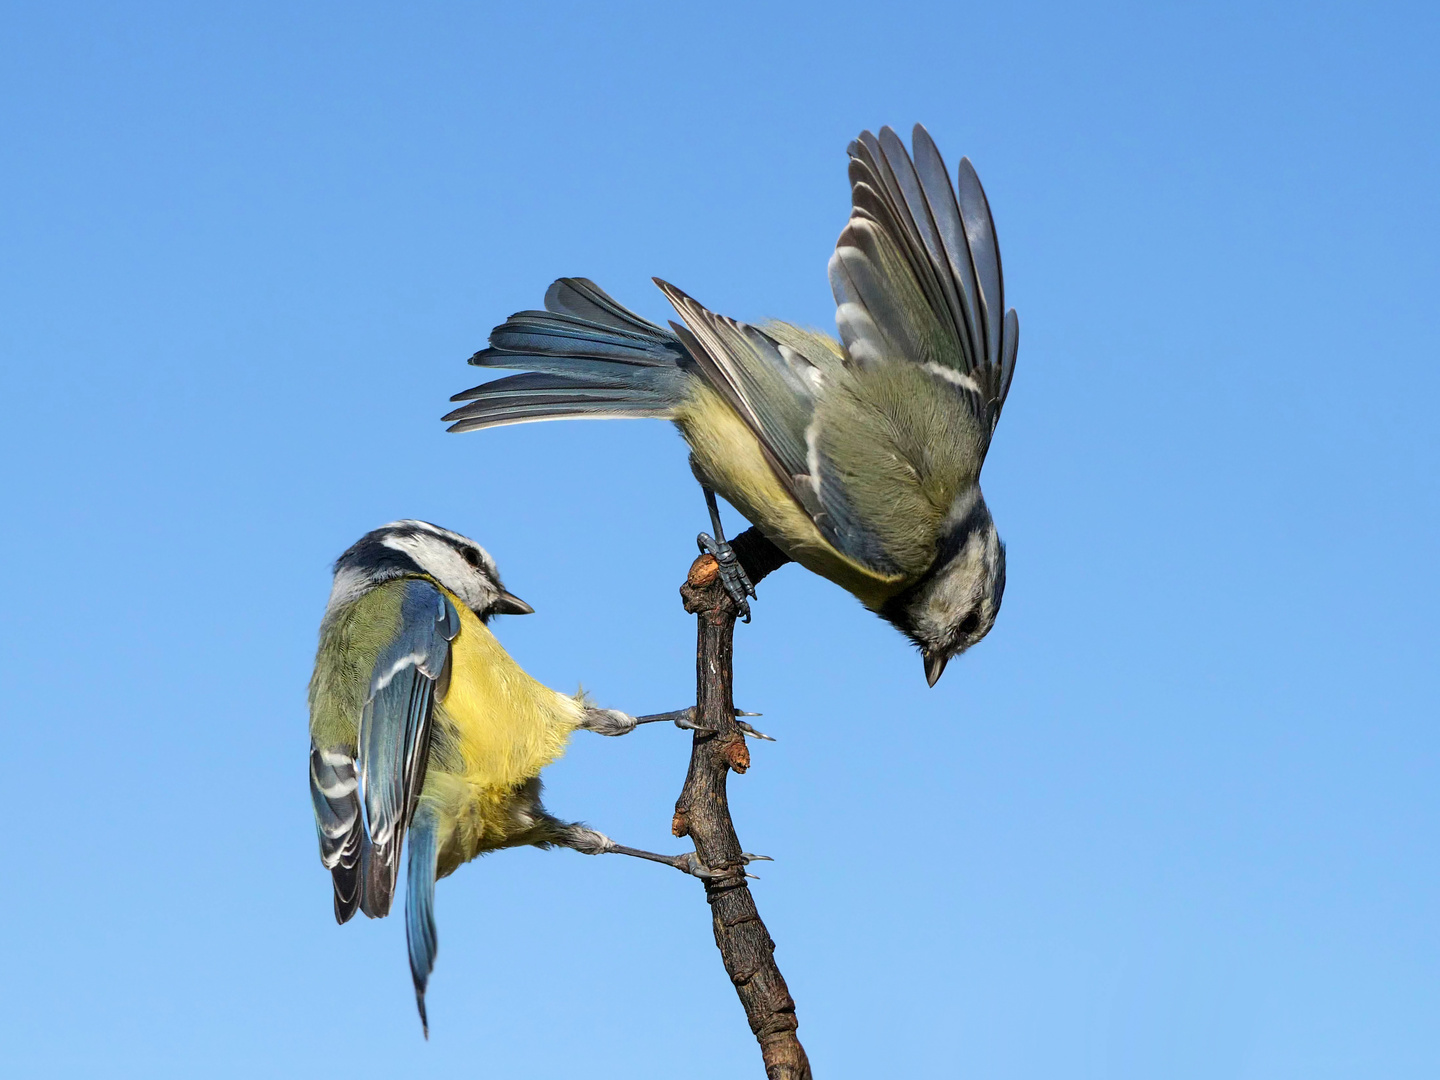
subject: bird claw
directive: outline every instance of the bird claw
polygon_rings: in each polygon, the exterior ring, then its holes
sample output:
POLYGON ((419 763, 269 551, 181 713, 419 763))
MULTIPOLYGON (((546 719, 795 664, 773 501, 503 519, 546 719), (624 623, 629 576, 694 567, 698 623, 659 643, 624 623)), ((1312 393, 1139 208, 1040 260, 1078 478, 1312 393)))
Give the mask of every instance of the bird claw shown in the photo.
MULTIPOLYGON (((633 719, 636 725, 665 721, 673 722, 678 728, 706 735, 713 735, 717 734, 716 729, 696 723, 696 706, 691 706, 685 709, 662 713, 645 715, 633 719)), ((772 737, 759 731, 739 717, 755 717, 763 714, 739 710, 734 713, 736 726, 744 733, 753 737, 767 741, 777 741, 772 737)))
MULTIPOLYGON (((711 869, 703 864, 696 853, 690 852, 682 856, 677 856, 674 865, 683 872, 707 882, 732 877, 733 871, 711 869)), ((754 861, 773 861, 772 857, 743 852, 738 861, 742 868, 754 861)), ((742 871, 743 877, 759 881, 758 876, 742 871)))
POLYGON ((758 598, 754 587, 730 544, 722 540, 717 540, 709 534, 703 532, 697 535, 697 544, 700 550, 715 558, 721 582, 727 593, 735 604, 742 621, 749 623, 751 615, 747 597, 758 598))
POLYGON ((682 856, 677 857, 676 868, 685 873, 703 880, 708 881, 725 876, 723 873, 711 870, 700 861, 697 854, 692 851, 682 856))
POLYGON ((695 719, 696 708, 692 706, 686 709, 678 711, 673 720, 675 726, 682 729, 708 735, 715 735, 715 729, 697 723, 695 719))

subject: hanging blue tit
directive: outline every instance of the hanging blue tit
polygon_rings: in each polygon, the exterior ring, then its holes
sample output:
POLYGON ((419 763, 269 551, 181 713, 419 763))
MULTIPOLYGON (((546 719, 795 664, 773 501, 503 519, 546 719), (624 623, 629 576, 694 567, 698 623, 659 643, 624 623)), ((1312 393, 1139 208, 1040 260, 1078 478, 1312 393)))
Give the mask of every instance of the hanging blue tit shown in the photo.
POLYGON ((663 720, 694 728, 693 709, 638 718, 551 690, 528 675, 505 651, 486 624, 496 614, 531 614, 532 608, 505 589, 489 554, 464 536, 422 521, 404 519, 370 532, 338 558, 310 685, 310 781, 322 861, 332 873, 335 917, 342 925, 359 909, 372 918, 389 913, 403 844, 408 834, 406 929, 417 1003, 426 1032, 425 992, 436 954, 434 882, 482 853, 515 845, 564 846, 587 854, 620 853, 658 861, 706 878, 693 853, 672 857, 621 846, 596 830, 553 818, 542 805, 540 771, 563 754, 572 732, 583 728, 606 735, 624 735, 641 723, 663 720))
POLYGON ((1018 345, 1018 318, 1005 308, 1000 253, 988 201, 969 159, 960 159, 955 186, 925 128, 915 125, 912 158, 894 131, 865 132, 849 146, 852 212, 828 267, 840 340, 778 321, 757 328, 710 312, 676 287, 655 279, 683 320, 664 329, 627 310, 585 278, 561 278, 545 294, 545 311, 519 312, 491 333, 489 346, 469 361, 483 367, 532 369, 458 393, 452 400, 472 402, 446 416, 453 432, 553 418, 655 417, 673 420, 686 440, 709 507, 714 537, 701 533, 699 543, 718 557, 724 582, 743 612, 754 589, 723 537, 714 492, 725 496, 787 557, 845 588, 909 637, 922 653, 927 681, 933 687, 948 661, 983 638, 995 623, 1005 586, 1005 550, 979 488, 979 475, 1012 380, 1018 345))

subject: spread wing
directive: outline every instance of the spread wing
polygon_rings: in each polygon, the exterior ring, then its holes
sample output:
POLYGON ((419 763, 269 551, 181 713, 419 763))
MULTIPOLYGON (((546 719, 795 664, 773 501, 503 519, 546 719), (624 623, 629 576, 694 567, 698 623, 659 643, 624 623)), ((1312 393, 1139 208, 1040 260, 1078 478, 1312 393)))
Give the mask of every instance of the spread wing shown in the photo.
POLYGON ((842 339, 853 360, 862 367, 897 361, 912 361, 955 387, 989 439, 1010 387, 1018 345, 1018 319, 1013 309, 1005 312, 1000 254, 989 204, 970 160, 962 157, 953 187, 938 151, 925 129, 917 124, 913 133, 914 161, 892 128, 883 127, 878 137, 867 131, 849 146, 853 212, 830 263, 830 280, 837 304, 837 325, 842 339))

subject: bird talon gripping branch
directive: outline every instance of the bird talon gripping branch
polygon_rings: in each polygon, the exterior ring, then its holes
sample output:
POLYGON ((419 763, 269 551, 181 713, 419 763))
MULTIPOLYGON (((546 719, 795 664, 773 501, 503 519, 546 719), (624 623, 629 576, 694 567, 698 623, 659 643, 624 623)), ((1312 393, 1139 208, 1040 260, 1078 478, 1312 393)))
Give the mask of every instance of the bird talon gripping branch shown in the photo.
POLYGON ((751 615, 747 597, 757 597, 755 589, 729 543, 715 538, 703 532, 697 535, 697 544, 702 551, 712 556, 716 561, 722 586, 733 602, 742 621, 749 623, 751 615))
POLYGON ((982 640, 996 622, 1005 584, 1005 551, 979 488, 981 470, 1012 381, 1018 347, 1018 317, 1006 307, 1000 252, 990 205, 970 160, 961 158, 953 180, 927 131, 915 125, 911 153, 891 128, 864 132, 848 147, 852 210, 828 265, 839 339, 773 320, 757 327, 711 312, 677 287, 654 279, 679 316, 667 329, 635 315, 586 278, 561 277, 547 290, 543 311, 522 311, 494 329, 472 365, 525 372, 483 383, 451 398, 466 403, 446 416, 453 432, 562 417, 649 417, 673 420, 690 446, 692 470, 702 486, 713 527, 699 545, 714 555, 727 592, 747 622, 754 583, 724 539, 715 496, 723 495, 781 554, 845 588, 920 647, 927 682, 933 687, 950 659, 982 640))
POLYGON ((489 555, 467 538, 425 522, 400 520, 366 535, 338 559, 310 687, 311 789, 323 865, 332 873, 335 915, 342 924, 360 910, 372 918, 388 914, 398 881, 402 846, 407 847, 406 930, 418 1010, 425 1024, 425 992, 436 954, 435 881, 483 852, 519 845, 564 846, 585 854, 625 854, 686 869, 684 858, 625 847, 585 825, 557 820, 540 803, 540 770, 563 754, 572 732, 584 728, 606 735, 624 735, 641 723, 667 718, 698 731, 693 708, 638 719, 622 711, 591 707, 583 697, 552 691, 529 676, 509 657, 486 625, 494 614, 531 614, 532 608, 505 590, 489 555))

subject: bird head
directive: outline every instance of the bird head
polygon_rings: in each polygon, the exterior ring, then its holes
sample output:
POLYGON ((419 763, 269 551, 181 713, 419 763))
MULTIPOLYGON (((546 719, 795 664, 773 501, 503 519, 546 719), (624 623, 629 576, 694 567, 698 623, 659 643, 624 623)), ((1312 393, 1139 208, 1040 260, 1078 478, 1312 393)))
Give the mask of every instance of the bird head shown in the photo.
POLYGON ((1002 600, 1005 584, 1005 549, 977 487, 958 498, 939 540, 936 559, 921 580, 889 600, 879 613, 909 637, 921 650, 928 684, 934 687, 949 660, 985 637, 994 625, 1002 600))
POLYGON ((330 606, 333 610, 344 598, 352 599, 382 582, 400 577, 423 575, 442 585, 484 621, 498 614, 533 614, 533 608, 504 589, 493 559, 481 546, 464 536, 420 520, 402 520, 387 524, 365 535, 340 556, 335 565, 335 583, 330 606))

